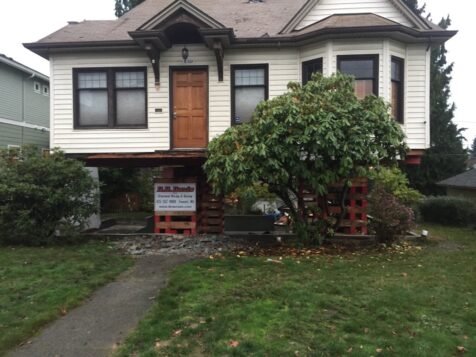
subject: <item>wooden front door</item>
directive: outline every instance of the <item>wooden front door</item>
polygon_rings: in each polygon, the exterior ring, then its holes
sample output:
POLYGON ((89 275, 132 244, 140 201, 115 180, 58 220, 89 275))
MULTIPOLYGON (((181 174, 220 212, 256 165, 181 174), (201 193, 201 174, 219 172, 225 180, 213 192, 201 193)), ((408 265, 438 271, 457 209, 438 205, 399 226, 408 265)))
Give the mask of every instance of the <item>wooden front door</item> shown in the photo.
POLYGON ((207 88, 208 76, 206 70, 196 69, 174 69, 172 72, 172 144, 173 149, 182 148, 206 148, 208 140, 207 120, 208 112, 208 92, 207 88))

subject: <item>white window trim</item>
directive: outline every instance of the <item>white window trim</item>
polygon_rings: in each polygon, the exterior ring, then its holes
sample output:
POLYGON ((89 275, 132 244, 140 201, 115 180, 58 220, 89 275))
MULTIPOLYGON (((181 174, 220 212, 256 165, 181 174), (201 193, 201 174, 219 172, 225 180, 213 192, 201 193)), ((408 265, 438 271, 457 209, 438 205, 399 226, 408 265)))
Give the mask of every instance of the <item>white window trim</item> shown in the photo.
POLYGON ((35 93, 41 94, 42 88, 41 84, 39 83, 41 82, 35 81, 33 83, 33 89, 35 93), (38 86, 38 89, 35 88, 38 86))

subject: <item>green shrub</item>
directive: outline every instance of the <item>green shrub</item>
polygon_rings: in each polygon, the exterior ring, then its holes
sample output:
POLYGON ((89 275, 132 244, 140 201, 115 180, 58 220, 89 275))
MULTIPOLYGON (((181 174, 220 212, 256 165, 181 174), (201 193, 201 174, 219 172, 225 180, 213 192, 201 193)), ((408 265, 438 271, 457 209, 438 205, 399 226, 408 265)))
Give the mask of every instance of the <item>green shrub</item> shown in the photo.
POLYGON ((441 196, 437 197, 430 197, 421 202, 419 206, 420 214, 424 221, 437 223, 452 226, 467 226, 475 224, 476 220, 476 205, 472 202, 463 198, 441 196))
POLYGON ((375 185, 380 185, 388 192, 392 194, 400 200, 404 205, 414 205, 420 202, 424 196, 418 191, 409 187, 409 181, 406 175, 397 167, 380 167, 373 171, 370 178, 375 185))
POLYGON ((97 211, 97 201, 96 184, 84 167, 82 163, 76 160, 66 158, 62 152, 55 151, 49 156, 43 156, 38 148, 31 146, 24 146, 21 151, 14 152, 7 150, 0 150, 0 242, 12 244, 41 244, 52 240, 57 230, 64 234, 70 235, 78 232, 89 216, 97 211))
POLYGON ((381 242, 390 243, 403 236, 412 228, 414 219, 413 210, 402 203, 396 196, 389 192, 382 186, 378 185, 372 192, 369 198, 369 214, 372 216, 371 227, 375 232, 377 239, 381 242))

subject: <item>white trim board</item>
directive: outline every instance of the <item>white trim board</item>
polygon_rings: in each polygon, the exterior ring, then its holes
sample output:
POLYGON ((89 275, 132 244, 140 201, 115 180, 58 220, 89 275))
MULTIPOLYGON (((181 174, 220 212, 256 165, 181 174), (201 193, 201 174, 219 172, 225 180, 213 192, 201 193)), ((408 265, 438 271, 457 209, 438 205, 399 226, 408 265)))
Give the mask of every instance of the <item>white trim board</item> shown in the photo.
POLYGON ((18 121, 2 118, 0 118, 0 123, 6 124, 23 127, 33 129, 42 131, 47 132, 51 131, 50 130, 49 128, 32 124, 26 122, 18 121))

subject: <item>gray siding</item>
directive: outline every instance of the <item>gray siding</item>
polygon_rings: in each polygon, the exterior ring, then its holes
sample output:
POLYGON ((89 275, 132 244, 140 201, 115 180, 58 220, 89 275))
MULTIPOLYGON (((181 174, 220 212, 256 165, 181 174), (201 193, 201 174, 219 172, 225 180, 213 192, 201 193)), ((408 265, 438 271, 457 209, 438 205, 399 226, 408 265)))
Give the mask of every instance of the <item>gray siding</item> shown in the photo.
POLYGON ((27 76, 24 80, 24 89, 23 87, 25 101, 24 102, 24 121, 33 124, 45 127, 49 127, 49 83, 36 79, 32 79, 27 76), (35 81, 41 84, 41 92, 37 93, 33 90, 35 81), (48 95, 43 95, 43 89, 44 85, 48 87, 48 95))
POLYGON ((0 63, 0 118, 21 121, 22 119, 22 73, 19 71, 0 63))
POLYGON ((49 148, 49 133, 39 130, 21 127, 19 126, 0 123, 0 148, 5 148, 9 145, 19 145, 32 144, 37 145, 42 148, 49 148))
POLYGON ((0 148, 4 148, 8 146, 9 145, 21 145, 22 141, 22 128, 18 126, 0 123, 0 148))

